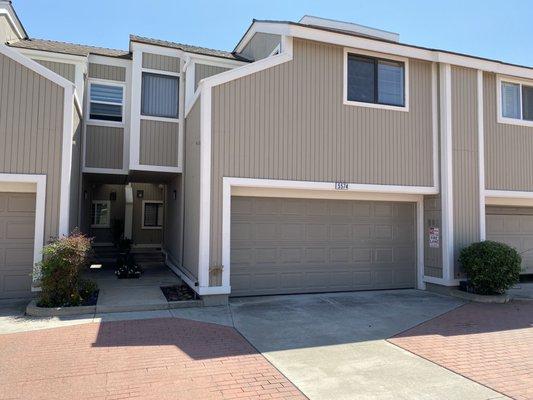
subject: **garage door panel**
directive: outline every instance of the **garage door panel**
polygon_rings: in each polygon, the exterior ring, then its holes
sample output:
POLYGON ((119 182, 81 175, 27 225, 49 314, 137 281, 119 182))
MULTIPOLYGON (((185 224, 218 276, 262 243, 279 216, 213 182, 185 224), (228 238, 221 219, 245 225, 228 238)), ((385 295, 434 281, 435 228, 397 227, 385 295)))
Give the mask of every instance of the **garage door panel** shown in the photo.
POLYGON ((247 201, 236 201, 232 203, 231 284, 233 295, 250 295, 313 292, 402 287, 411 287, 415 286, 416 244, 414 229, 415 208, 413 204, 366 202, 334 200, 248 198, 247 201), (248 214, 249 209, 261 212, 261 214, 248 214), (247 209, 243 212, 237 208, 242 204, 247 209))
POLYGON ((20 297, 29 295, 31 288, 31 275, 33 268, 33 254, 35 222, 35 194, 25 193, 0 193, 0 298, 20 297))
POLYGON ((507 244, 512 247, 516 248, 522 254, 522 261, 523 273, 533 274, 533 249, 533 231, 533 208, 529 207, 498 207, 490 206, 486 208, 486 219, 487 239, 507 244))

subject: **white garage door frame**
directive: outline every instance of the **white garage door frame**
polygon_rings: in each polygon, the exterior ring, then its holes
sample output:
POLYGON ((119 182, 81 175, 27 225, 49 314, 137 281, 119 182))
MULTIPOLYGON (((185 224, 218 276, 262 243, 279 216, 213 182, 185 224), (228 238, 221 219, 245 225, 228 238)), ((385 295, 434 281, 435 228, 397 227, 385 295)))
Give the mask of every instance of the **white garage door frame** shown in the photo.
POLYGON ((436 194, 436 189, 432 187, 381 185, 349 184, 345 188, 338 190, 335 183, 302 181, 277 180, 223 177, 222 222, 222 262, 223 266, 222 279, 222 287, 218 289, 224 293, 231 293, 230 279, 231 269, 231 196, 263 197, 321 199, 383 201, 405 202, 416 203, 416 217, 417 237, 416 241, 417 253, 417 288, 425 290, 424 265, 424 234, 423 195, 436 194))
MULTIPOLYGON (((44 242, 45 205, 46 201, 46 175, 18 174, 0 174, 0 192, 36 193, 35 223, 34 238, 34 250, 33 254, 34 270, 35 272, 35 265, 42 260, 42 249, 44 242)), ((40 291, 39 287, 35 285, 35 277, 33 277, 31 291, 40 291)))

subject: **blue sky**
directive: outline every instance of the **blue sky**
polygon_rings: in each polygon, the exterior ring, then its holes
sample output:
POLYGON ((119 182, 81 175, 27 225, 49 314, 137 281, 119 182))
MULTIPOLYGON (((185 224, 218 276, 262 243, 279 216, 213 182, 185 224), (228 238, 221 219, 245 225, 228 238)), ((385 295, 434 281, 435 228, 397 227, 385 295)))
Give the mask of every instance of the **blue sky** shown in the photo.
POLYGON ((195 0, 191 1, 147 0, 12 0, 15 8, 31 37, 35 37, 116 48, 127 49, 129 33, 225 50, 232 50, 253 19, 297 20, 305 14, 349 21, 400 33, 400 40, 405 43, 454 51, 526 65, 533 66, 533 25, 530 20, 533 15, 533 1, 523 0, 475 0, 432 1, 428 0, 251 0, 195 0))

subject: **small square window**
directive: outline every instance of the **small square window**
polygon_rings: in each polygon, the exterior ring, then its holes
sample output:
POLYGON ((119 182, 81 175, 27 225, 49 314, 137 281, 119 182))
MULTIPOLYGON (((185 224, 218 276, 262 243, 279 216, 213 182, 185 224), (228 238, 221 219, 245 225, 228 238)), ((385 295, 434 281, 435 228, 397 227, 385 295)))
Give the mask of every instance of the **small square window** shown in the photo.
POLYGON ((163 224, 163 202, 144 201, 143 204, 143 229, 153 229, 162 228, 163 224))
POLYGON ((90 104, 89 117, 93 120, 98 120, 118 122, 123 122, 123 86, 95 83, 90 83, 90 104))
POLYGON ((110 201, 107 200, 103 201, 98 200, 92 202, 91 215, 92 221, 91 226, 98 228, 105 228, 109 227, 110 223, 110 201))
POLYGON ((179 78, 175 76, 143 72, 142 76, 141 115, 170 118, 178 118, 179 90, 179 78))

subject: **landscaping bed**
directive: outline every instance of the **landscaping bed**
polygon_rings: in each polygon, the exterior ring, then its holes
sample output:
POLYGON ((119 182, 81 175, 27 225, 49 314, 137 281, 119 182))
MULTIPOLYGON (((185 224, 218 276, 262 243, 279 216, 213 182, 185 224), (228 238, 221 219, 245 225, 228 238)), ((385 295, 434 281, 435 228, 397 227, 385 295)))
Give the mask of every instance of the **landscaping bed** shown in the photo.
POLYGON ((184 283, 180 285, 162 286, 160 288, 169 304, 169 308, 196 307, 202 306, 203 304, 202 300, 200 300, 198 296, 189 286, 184 283))

